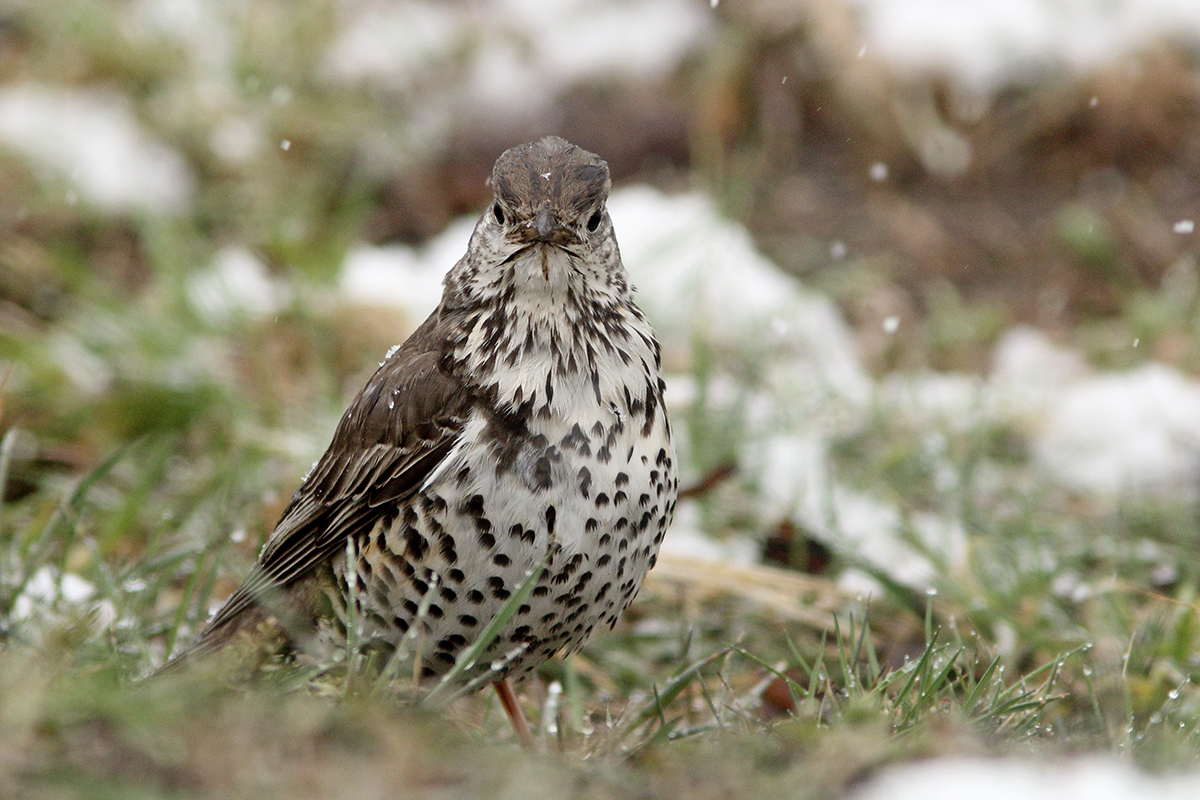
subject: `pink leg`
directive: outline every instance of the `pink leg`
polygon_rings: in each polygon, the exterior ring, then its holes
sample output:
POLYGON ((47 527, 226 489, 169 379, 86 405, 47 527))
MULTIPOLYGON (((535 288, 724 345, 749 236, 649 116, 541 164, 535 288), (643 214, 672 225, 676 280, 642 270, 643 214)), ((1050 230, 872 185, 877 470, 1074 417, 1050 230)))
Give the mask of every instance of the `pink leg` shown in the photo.
POLYGON ((493 682, 498 696, 523 748, 532 750, 533 744, 533 739, 526 719, 518 704, 512 688, 507 678, 493 682))

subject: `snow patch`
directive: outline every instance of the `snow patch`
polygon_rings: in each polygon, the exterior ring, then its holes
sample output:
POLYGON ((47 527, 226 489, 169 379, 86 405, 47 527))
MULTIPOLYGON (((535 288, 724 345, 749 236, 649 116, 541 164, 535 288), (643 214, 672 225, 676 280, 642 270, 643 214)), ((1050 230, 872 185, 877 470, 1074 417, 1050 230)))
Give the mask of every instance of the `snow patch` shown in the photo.
POLYGON ((218 252, 210 269, 192 277, 187 283, 187 296, 192 307, 200 316, 213 325, 224 325, 239 317, 262 318, 276 314, 290 302, 292 293, 287 283, 271 275, 264 264, 248 250, 238 247, 227 247, 218 252))
POLYGON ((945 74, 970 90, 988 94, 1009 85, 1054 69, 1091 70, 1168 37, 1189 45, 1200 43, 1200 5, 1190 0, 935 0, 849 0, 860 10, 866 45, 903 72, 945 74))
POLYGON ((1200 772, 1154 775, 1143 772, 1131 763, 1101 756, 1092 756, 1039 761, 1015 758, 1000 760, 977 758, 938 759, 915 762, 887 768, 852 795, 853 800, 957 800, 968 797, 978 800, 1113 800, 1185 800, 1196 797, 1200 791, 1200 772))
POLYGON ((55 174, 68 185, 68 203, 76 197, 105 211, 162 214, 182 211, 189 203, 194 181, 182 156, 145 132, 133 115, 128 100, 116 92, 73 90, 26 84, 0 88, 0 144, 19 151, 35 163, 55 174))

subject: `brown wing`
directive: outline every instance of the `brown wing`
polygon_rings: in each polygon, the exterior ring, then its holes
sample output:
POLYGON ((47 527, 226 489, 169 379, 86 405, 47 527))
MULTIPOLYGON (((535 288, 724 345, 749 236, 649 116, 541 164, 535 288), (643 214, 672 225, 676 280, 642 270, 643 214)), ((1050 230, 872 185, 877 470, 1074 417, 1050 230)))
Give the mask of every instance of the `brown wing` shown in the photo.
POLYGON ((290 500, 250 575, 207 624, 195 643, 167 666, 173 665, 187 656, 219 646, 239 628, 243 616, 267 594, 284 589, 311 573, 316 567, 345 552, 349 538, 369 532, 376 522, 399 502, 415 493, 457 442, 471 400, 464 386, 439 368, 444 340, 436 310, 381 366, 348 407, 339 424, 329 448, 312 469, 290 500))

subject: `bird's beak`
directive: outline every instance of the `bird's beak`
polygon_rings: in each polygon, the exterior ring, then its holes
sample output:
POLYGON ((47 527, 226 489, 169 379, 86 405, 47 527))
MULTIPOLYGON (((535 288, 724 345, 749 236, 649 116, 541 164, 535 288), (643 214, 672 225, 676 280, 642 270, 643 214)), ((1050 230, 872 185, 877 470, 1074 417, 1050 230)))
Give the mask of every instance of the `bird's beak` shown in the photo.
POLYGON ((558 225, 556 220, 548 208, 542 208, 537 214, 532 222, 532 226, 540 240, 547 241, 558 225))
POLYGON ((568 226, 564 225, 555 213, 549 207, 543 207, 535 213, 532 219, 525 223, 519 230, 518 234, 521 241, 530 243, 539 242, 560 246, 577 242, 578 237, 568 226))

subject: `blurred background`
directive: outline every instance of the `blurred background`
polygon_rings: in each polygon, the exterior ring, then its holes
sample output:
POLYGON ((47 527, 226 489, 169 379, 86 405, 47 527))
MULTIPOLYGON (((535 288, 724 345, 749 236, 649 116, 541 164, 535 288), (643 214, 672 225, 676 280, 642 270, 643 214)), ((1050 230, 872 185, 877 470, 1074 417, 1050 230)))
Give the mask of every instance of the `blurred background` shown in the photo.
MULTIPOLYGON (((1066 671, 1055 724, 1103 747, 1128 744, 1167 719, 1180 721, 1171 753, 1200 753, 1196 587, 1200 571, 1200 4, 1185 0, 452 0, 413 2, 371 0, 7 0, 0 8, 0 432, 0 634, 13 642, 73 641, 91 659, 134 674, 160 661, 242 577, 300 477, 324 448, 343 407, 378 363, 437 304, 441 277, 462 253, 495 157, 507 147, 554 132, 604 157, 614 172, 613 216, 627 266, 662 340, 689 501, 682 503, 660 567, 617 641, 584 652, 604 669, 671 663, 681 628, 716 647, 744 636, 772 661, 785 627, 803 654, 821 652, 836 615, 872 613, 873 659, 897 669, 930 650, 933 627, 953 627, 977 662, 1002 657, 1013 678, 1055 663, 1066 671)), ((743 678, 760 703, 793 713, 796 696, 761 672, 743 678)))

